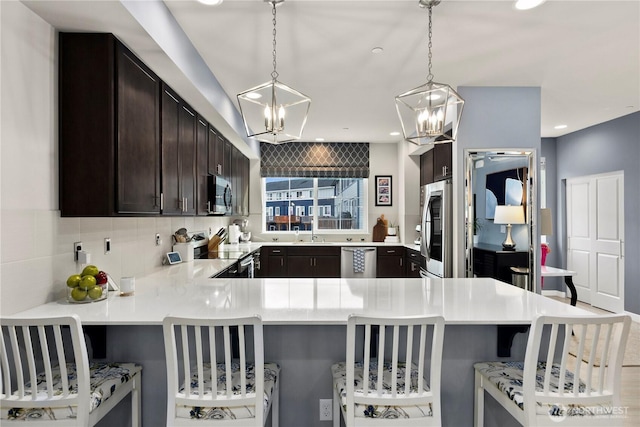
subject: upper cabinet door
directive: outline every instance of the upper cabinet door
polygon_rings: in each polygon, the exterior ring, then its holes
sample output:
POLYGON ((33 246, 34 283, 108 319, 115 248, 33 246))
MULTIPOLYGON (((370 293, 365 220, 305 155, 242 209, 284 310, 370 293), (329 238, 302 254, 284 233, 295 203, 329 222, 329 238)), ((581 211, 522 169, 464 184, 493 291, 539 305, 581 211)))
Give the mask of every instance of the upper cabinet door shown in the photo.
POLYGON ((433 166, 434 182, 452 177, 452 145, 449 141, 448 143, 436 144, 433 149, 434 153, 433 162, 433 166))
POLYGON ((59 33, 59 188, 61 216, 104 216, 142 214, 160 214, 160 79, 111 34, 59 33))
POLYGON ((208 145, 209 137, 209 125, 203 117, 198 116, 196 124, 196 173, 197 177, 196 186, 197 193, 196 200, 196 215, 206 215, 209 210, 207 196, 207 185, 208 165, 209 149, 208 145))
POLYGON ((117 58, 118 66, 117 127, 117 158, 118 196, 117 209, 119 213, 158 213, 160 209, 160 135, 159 131, 160 107, 160 80, 132 54, 119 45, 117 58))
POLYGON ((196 126, 197 122, 195 110, 186 104, 182 102, 180 111, 179 132, 179 170, 180 192, 180 203, 183 215, 195 215, 196 211, 196 178, 197 174, 196 169, 196 126))
POLYGON ((196 115, 194 110, 180 99, 178 95, 167 85, 163 83, 162 102, 162 176, 163 214, 182 215, 194 215, 196 208, 195 200, 196 190, 196 115))
POLYGON ((163 84, 162 99, 162 191, 163 199, 162 214, 174 214, 178 215, 182 213, 182 207, 180 199, 179 164, 179 132, 180 110, 181 110, 180 101, 176 93, 172 91, 169 87, 163 84))

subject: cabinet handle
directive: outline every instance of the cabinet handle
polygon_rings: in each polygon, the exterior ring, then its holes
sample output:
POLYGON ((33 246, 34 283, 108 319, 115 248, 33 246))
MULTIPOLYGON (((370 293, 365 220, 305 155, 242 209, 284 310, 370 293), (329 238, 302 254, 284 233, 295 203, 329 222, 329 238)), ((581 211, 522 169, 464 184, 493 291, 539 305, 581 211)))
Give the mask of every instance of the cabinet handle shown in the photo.
POLYGON ((443 166, 442 169, 442 175, 444 176, 448 175, 447 174, 448 167, 447 166, 443 166))
POLYGON ((281 250, 272 250, 272 253, 281 253, 281 250))
POLYGON ((400 266, 403 266, 403 258, 400 258, 400 266))
POLYGON ((387 252, 388 254, 395 253, 395 250, 387 250, 387 252))
POLYGON ((284 258, 281 258, 281 266, 285 265, 284 264, 284 258))
POLYGON ((221 164, 217 164, 216 167, 217 173, 218 175, 222 175, 222 166, 221 164))
POLYGON ((206 207, 207 213, 211 213, 211 203, 209 200, 207 203, 207 209, 206 207))
POLYGON ((160 195, 160 210, 163 211, 164 209, 164 196, 162 192, 160 195))
POLYGON ((309 259, 310 263, 310 266, 313 266, 313 258, 311 258, 309 259))

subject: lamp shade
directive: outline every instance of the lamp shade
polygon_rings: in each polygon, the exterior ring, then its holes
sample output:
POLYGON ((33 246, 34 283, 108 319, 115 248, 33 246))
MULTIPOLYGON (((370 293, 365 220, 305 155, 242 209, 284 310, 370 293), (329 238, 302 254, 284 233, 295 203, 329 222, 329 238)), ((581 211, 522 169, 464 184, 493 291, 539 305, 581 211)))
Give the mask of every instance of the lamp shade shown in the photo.
POLYGON ((553 225, 551 211, 548 207, 540 210, 540 235, 551 236, 553 233, 553 225))
POLYGON ((496 206, 494 218, 494 224, 525 224, 524 210, 522 205, 516 206, 500 205, 496 206))

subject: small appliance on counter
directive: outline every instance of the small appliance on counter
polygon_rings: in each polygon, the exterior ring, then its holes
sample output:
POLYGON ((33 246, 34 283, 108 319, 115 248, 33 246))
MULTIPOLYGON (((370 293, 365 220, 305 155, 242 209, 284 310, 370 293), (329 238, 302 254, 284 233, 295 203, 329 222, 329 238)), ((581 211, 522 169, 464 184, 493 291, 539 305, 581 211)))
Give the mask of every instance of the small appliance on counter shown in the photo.
POLYGON ((241 233, 240 228, 237 224, 230 224, 228 227, 228 243, 231 244, 238 244, 239 242, 240 237, 241 233))
POLYGON ((242 243, 250 243, 251 237, 251 232, 247 230, 248 220, 246 219, 237 219, 233 221, 233 224, 238 225, 240 230, 239 242, 242 243))
POLYGON ((414 240, 414 244, 416 245, 420 245, 421 243, 421 226, 419 223, 417 226, 416 224, 415 230, 418 234, 417 238, 414 240))
POLYGON ((207 240, 205 232, 195 232, 190 235, 184 227, 175 232, 173 238, 174 238, 173 251, 179 253, 182 262, 187 262, 192 261, 202 252, 207 252, 208 238, 207 240))

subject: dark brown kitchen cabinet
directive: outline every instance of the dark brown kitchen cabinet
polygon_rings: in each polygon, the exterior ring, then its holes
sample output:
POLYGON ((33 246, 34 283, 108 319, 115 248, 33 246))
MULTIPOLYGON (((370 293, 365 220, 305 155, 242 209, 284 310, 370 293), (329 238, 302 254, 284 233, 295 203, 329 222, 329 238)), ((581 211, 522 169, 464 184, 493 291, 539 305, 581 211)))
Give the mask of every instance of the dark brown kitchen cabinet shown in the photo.
POLYGON ((241 153, 233 144, 231 147, 231 181, 233 198, 232 199, 232 207, 234 215, 245 215, 241 210, 241 188, 242 184, 241 169, 242 168, 241 161, 243 157, 241 153))
POLYGON ((435 144, 433 150, 433 182, 449 178, 452 176, 452 144, 450 143, 435 144))
POLYGON ((409 278, 417 278, 421 277, 420 272, 422 261, 422 257, 420 251, 407 248, 405 248, 405 259, 406 269, 405 276, 409 278))
POLYGON ((434 182, 433 177, 433 148, 420 156, 420 185, 422 186, 434 182))
POLYGON ((207 215, 210 209, 208 204, 207 191, 208 161, 209 155, 209 124, 204 118, 198 115, 196 125, 196 166, 197 180, 196 215, 207 215))
POLYGON ((287 266, 287 249, 283 247, 263 247, 261 250, 261 274, 263 277, 284 278, 288 277, 287 266))
POLYGON ((160 79, 111 34, 60 32, 59 37, 59 200, 62 216, 156 215, 160 213, 161 174, 160 137, 160 79))
POLYGON ((299 246, 301 247, 289 248, 288 257, 288 276, 299 278, 340 278, 340 247, 317 247, 299 246))
POLYGON ((500 245, 480 244, 473 248, 473 271, 475 276, 480 277, 489 277, 509 283, 512 283, 512 274, 511 267, 529 267, 528 256, 528 252, 524 251, 504 251, 500 245))
POLYGON ((167 85, 163 83, 162 98, 162 113, 161 117, 162 129, 162 188, 163 204, 162 213, 173 215, 194 215, 196 210, 196 115, 195 111, 187 104, 167 85))
POLYGON ((451 143, 444 143, 440 144, 435 144, 432 149, 424 153, 420 157, 420 185, 424 185, 441 180, 450 178, 452 175, 452 147, 451 143))
POLYGON ((229 179, 231 174, 231 152, 233 145, 216 129, 212 126, 210 126, 209 140, 209 146, 210 150, 209 155, 209 174, 221 176, 229 179))
POLYGON ((377 257, 376 276, 380 278, 400 278, 405 277, 404 247, 398 246, 396 247, 378 247, 377 252, 377 257))

